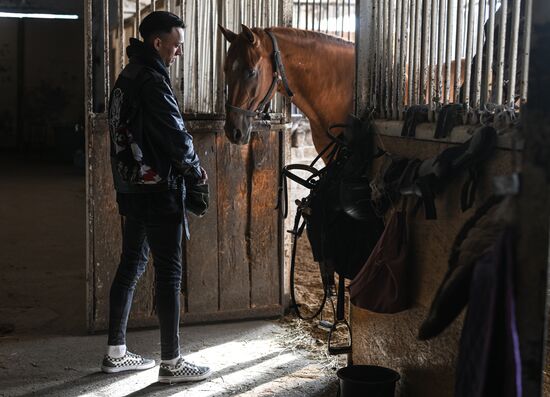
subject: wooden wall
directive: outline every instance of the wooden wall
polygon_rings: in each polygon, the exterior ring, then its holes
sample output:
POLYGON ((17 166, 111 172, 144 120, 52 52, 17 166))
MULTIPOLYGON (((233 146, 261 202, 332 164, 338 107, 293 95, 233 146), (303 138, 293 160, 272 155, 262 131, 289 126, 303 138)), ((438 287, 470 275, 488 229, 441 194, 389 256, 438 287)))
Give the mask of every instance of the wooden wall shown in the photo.
MULTIPOLYGON (((278 175, 281 166, 280 145, 281 130, 259 126, 254 130, 250 145, 240 146, 230 144, 223 132, 223 123, 218 121, 187 121, 187 127, 194 137, 195 148, 208 174, 211 194, 209 211, 202 219, 189 215, 191 239, 185 242, 182 311, 182 322, 192 323, 272 317, 282 314, 282 260, 280 219, 276 206, 278 175)), ((89 258, 88 321, 90 330, 101 330, 107 327, 109 290, 118 264, 120 253, 120 219, 118 215, 109 163, 107 126, 103 116, 92 121, 90 140, 89 217, 90 221, 89 258)), ((158 324, 154 308, 154 270, 150 265, 137 287, 129 323, 129 327, 150 326, 158 324)))

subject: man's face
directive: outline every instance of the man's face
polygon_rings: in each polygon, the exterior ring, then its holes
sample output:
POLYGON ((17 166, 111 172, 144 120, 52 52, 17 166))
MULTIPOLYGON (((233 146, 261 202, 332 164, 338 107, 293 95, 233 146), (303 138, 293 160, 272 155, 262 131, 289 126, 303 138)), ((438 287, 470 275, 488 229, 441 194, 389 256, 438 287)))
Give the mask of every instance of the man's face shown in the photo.
POLYGON ((168 67, 174 62, 176 57, 181 55, 182 51, 182 47, 184 39, 184 32, 182 28, 177 28, 173 27, 171 32, 155 38, 153 44, 155 49, 156 49, 165 65, 168 67))

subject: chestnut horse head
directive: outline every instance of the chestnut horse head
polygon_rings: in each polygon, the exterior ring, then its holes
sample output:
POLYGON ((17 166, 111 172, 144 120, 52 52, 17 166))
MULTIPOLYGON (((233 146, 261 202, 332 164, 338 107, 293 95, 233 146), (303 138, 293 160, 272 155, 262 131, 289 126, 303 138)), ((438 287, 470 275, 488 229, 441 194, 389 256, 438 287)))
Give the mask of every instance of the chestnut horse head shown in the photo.
POLYGON ((262 115, 276 91, 291 97, 296 106, 308 117, 311 125, 313 142, 319 152, 328 141, 327 128, 332 124, 344 122, 348 114, 352 112, 354 89, 355 67, 355 53, 353 43, 320 33, 289 28, 277 27, 264 29, 242 26, 242 31, 238 34, 219 26, 221 32, 230 44, 224 64, 225 81, 227 86, 225 133, 230 141, 237 144, 245 144, 249 142, 253 119, 262 115))
POLYGON ((229 140, 237 144, 246 144, 249 140, 253 120, 267 110, 270 101, 274 95, 277 88, 279 76, 273 56, 273 51, 276 41, 272 41, 270 46, 266 41, 266 32, 260 29, 250 29, 242 24, 242 32, 238 35, 220 26, 219 27, 223 35, 231 44, 228 51, 224 66, 224 71, 227 85, 226 120, 224 129, 229 140))

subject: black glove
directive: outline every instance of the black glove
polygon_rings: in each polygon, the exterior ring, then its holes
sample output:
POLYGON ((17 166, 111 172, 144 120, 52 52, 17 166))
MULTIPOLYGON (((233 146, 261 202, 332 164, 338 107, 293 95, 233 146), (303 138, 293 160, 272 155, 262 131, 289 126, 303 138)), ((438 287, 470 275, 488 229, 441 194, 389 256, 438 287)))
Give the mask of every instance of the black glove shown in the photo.
POLYGON ((208 209, 209 205, 209 185, 206 183, 190 183, 186 185, 186 194, 185 203, 186 209, 195 215, 201 217, 205 215, 208 209))

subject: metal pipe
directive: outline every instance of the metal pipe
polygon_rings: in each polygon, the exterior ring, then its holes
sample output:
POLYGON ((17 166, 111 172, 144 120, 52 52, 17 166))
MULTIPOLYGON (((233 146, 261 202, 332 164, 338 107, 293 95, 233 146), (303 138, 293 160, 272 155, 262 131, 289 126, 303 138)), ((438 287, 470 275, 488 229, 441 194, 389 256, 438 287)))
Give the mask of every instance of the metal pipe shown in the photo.
POLYGON ((383 45, 383 15, 382 0, 377 0, 377 9, 376 11, 378 16, 377 21, 377 28, 375 32, 376 36, 377 49, 376 54, 376 68, 375 85, 373 95, 373 102, 376 106, 377 114, 380 115, 382 110, 381 107, 381 83, 382 79, 381 75, 383 62, 382 63, 383 45))
POLYGON ((300 30, 301 29, 300 22, 300 18, 302 13, 301 10, 301 1, 299 0, 297 2, 297 26, 300 30))
POLYGON ((482 102, 485 104, 491 101, 491 97, 493 89, 493 68, 494 46, 495 15, 496 8, 495 7, 495 0, 489 0, 489 14, 487 36, 485 41, 487 45, 486 60, 485 69, 483 75, 482 102))
POLYGON ((395 65, 394 66, 392 81, 393 81, 392 90, 393 88, 392 96, 393 102, 392 106, 393 110, 392 115, 392 119, 398 119, 399 115, 400 97, 401 82, 402 78, 401 74, 403 61, 402 56, 402 22, 403 0, 397 0, 396 5, 395 44, 394 52, 395 54, 394 61, 395 65))
POLYGON ((339 8, 339 4, 338 0, 336 0, 335 5, 335 35, 338 35, 338 22, 339 12, 338 14, 339 8))
POLYGON ((521 103, 523 103, 527 100, 528 84, 530 51, 531 43, 531 34, 532 16, 533 0, 525 0, 525 10, 524 31, 523 58, 523 65, 521 81, 521 103))
MULTIPOLYGON (((462 68, 462 63, 461 61, 463 57, 464 38, 465 34, 469 34, 464 29, 464 16, 465 0, 458 0, 457 11, 457 34, 455 54, 455 78, 453 83, 454 85, 454 97, 453 99, 455 103, 459 103, 459 97, 460 89, 462 84, 461 80, 462 68)), ((474 0, 468 0, 468 8, 470 9, 471 4, 474 0)))
POLYGON ((119 51, 120 59, 119 57, 120 66, 120 70, 124 69, 125 61, 125 38, 124 15, 124 1, 120 0, 118 2, 118 29, 119 47, 119 51))
POLYGON ((516 93, 516 80, 517 78, 516 73, 517 69, 518 49, 519 36, 520 16, 521 0, 514 0, 513 8, 512 21, 511 41, 510 56, 509 80, 508 99, 508 105, 514 106, 516 93))
POLYGON ((474 103, 473 105, 475 109, 480 109, 481 86, 482 72, 482 68, 484 37, 485 6, 485 0, 479 0, 478 21, 477 41, 476 60, 475 88, 475 92, 474 103))
MULTIPOLYGON (((151 4, 150 8, 151 12, 154 12, 156 9, 156 0, 151 0, 151 4)), ((124 1, 122 0, 118 0, 122 3, 124 1)), ((182 0, 181 0, 182 2, 184 1, 182 0)))
MULTIPOLYGON (((348 6, 348 21, 351 21, 351 0, 348 0, 347 4, 348 6)), ((352 40, 351 39, 351 29, 348 29, 347 36, 348 41, 352 40)), ((401 0, 397 0, 399 1, 401 0)))
POLYGON ((439 44, 438 27, 439 5, 440 7, 439 0, 433 0, 432 4, 431 23, 431 43, 429 63, 429 68, 430 74, 428 91, 430 108, 433 112, 429 114, 432 122, 435 109, 435 103, 434 99, 437 95, 436 80, 436 73, 435 68, 437 64, 439 44))
POLYGON ((455 37, 454 15, 454 11, 456 3, 456 0, 448 0, 447 7, 447 20, 446 53, 446 68, 444 81, 445 93, 445 104, 449 103, 451 100, 450 90, 451 86, 451 79, 452 73, 451 69, 452 63, 452 58, 453 42, 455 37))
POLYGON ((343 37, 344 35, 344 1, 346 0, 342 0, 341 15, 341 32, 340 36, 343 37))
POLYGON ((432 0, 424 0, 424 4, 422 17, 423 33, 423 39, 421 42, 422 49, 421 54, 421 64, 420 87, 421 90, 419 98, 421 104, 424 104, 428 103, 428 95, 429 66, 429 62, 431 43, 433 39, 431 35, 431 14, 432 0))
POLYGON ((437 86, 436 88, 437 92, 436 96, 439 105, 444 102, 444 86, 443 67, 445 58, 446 44, 446 10, 447 2, 444 0, 439 0, 439 18, 438 29, 439 27, 438 36, 438 49, 437 72, 437 86))
POLYGON ((305 16, 306 22, 305 29, 308 30, 309 28, 309 0, 306 0, 306 9, 305 16))
POLYGON ((413 104, 418 104, 420 96, 421 61, 422 43, 422 30, 423 0, 417 0, 416 6, 415 19, 416 17, 415 36, 414 64, 413 95, 413 104))
POLYGON ((507 7, 507 0, 501 0, 501 18, 499 30, 498 57, 498 67, 496 87, 497 91, 496 98, 496 104, 502 104, 503 98, 504 66, 506 38, 507 7))
POLYGON ((141 21, 141 9, 139 0, 136 0, 135 5, 134 27, 134 36, 135 38, 139 38, 139 25, 141 21))
POLYGON ((104 91, 105 109, 107 112, 107 104, 109 103, 110 87, 110 61, 109 63, 111 45, 110 34, 109 13, 110 9, 109 4, 109 0, 103 0, 103 20, 104 56, 103 64, 104 78, 104 91))
POLYGON ((402 7, 401 20, 401 36, 400 45, 401 51, 399 73, 399 82, 398 105, 398 118, 402 119, 404 112, 404 106, 407 99, 406 91, 407 87, 407 82, 406 78, 408 59, 408 44, 409 36, 407 32, 409 26, 408 22, 409 8, 409 0, 403 0, 404 3, 402 7))
POLYGON ((381 55, 383 64, 382 68, 382 72, 383 80, 382 78, 381 97, 381 102, 384 108, 383 113, 386 118, 388 114, 388 87, 389 83, 388 79, 389 63, 389 34, 390 36, 389 27, 389 0, 383 0, 383 21, 382 44, 382 50, 381 55))
MULTIPOLYGON (((472 0, 470 0, 468 7, 468 24, 467 33, 466 54, 465 67, 463 96, 463 100, 464 104, 468 107, 471 105, 470 100, 471 72, 471 68, 473 53, 473 40, 475 17, 474 9, 474 5, 472 0)), ((455 97, 458 99, 459 92, 455 92, 455 97)), ((457 64, 459 61, 457 58, 457 64)))
POLYGON ((417 0, 411 0, 411 7, 409 13, 410 22, 409 37, 409 72, 407 88, 408 90, 408 106, 412 105, 414 102, 414 96, 413 92, 414 88, 415 70, 415 65, 414 65, 416 58, 415 54, 416 34, 416 12, 417 6, 416 4, 417 0))

